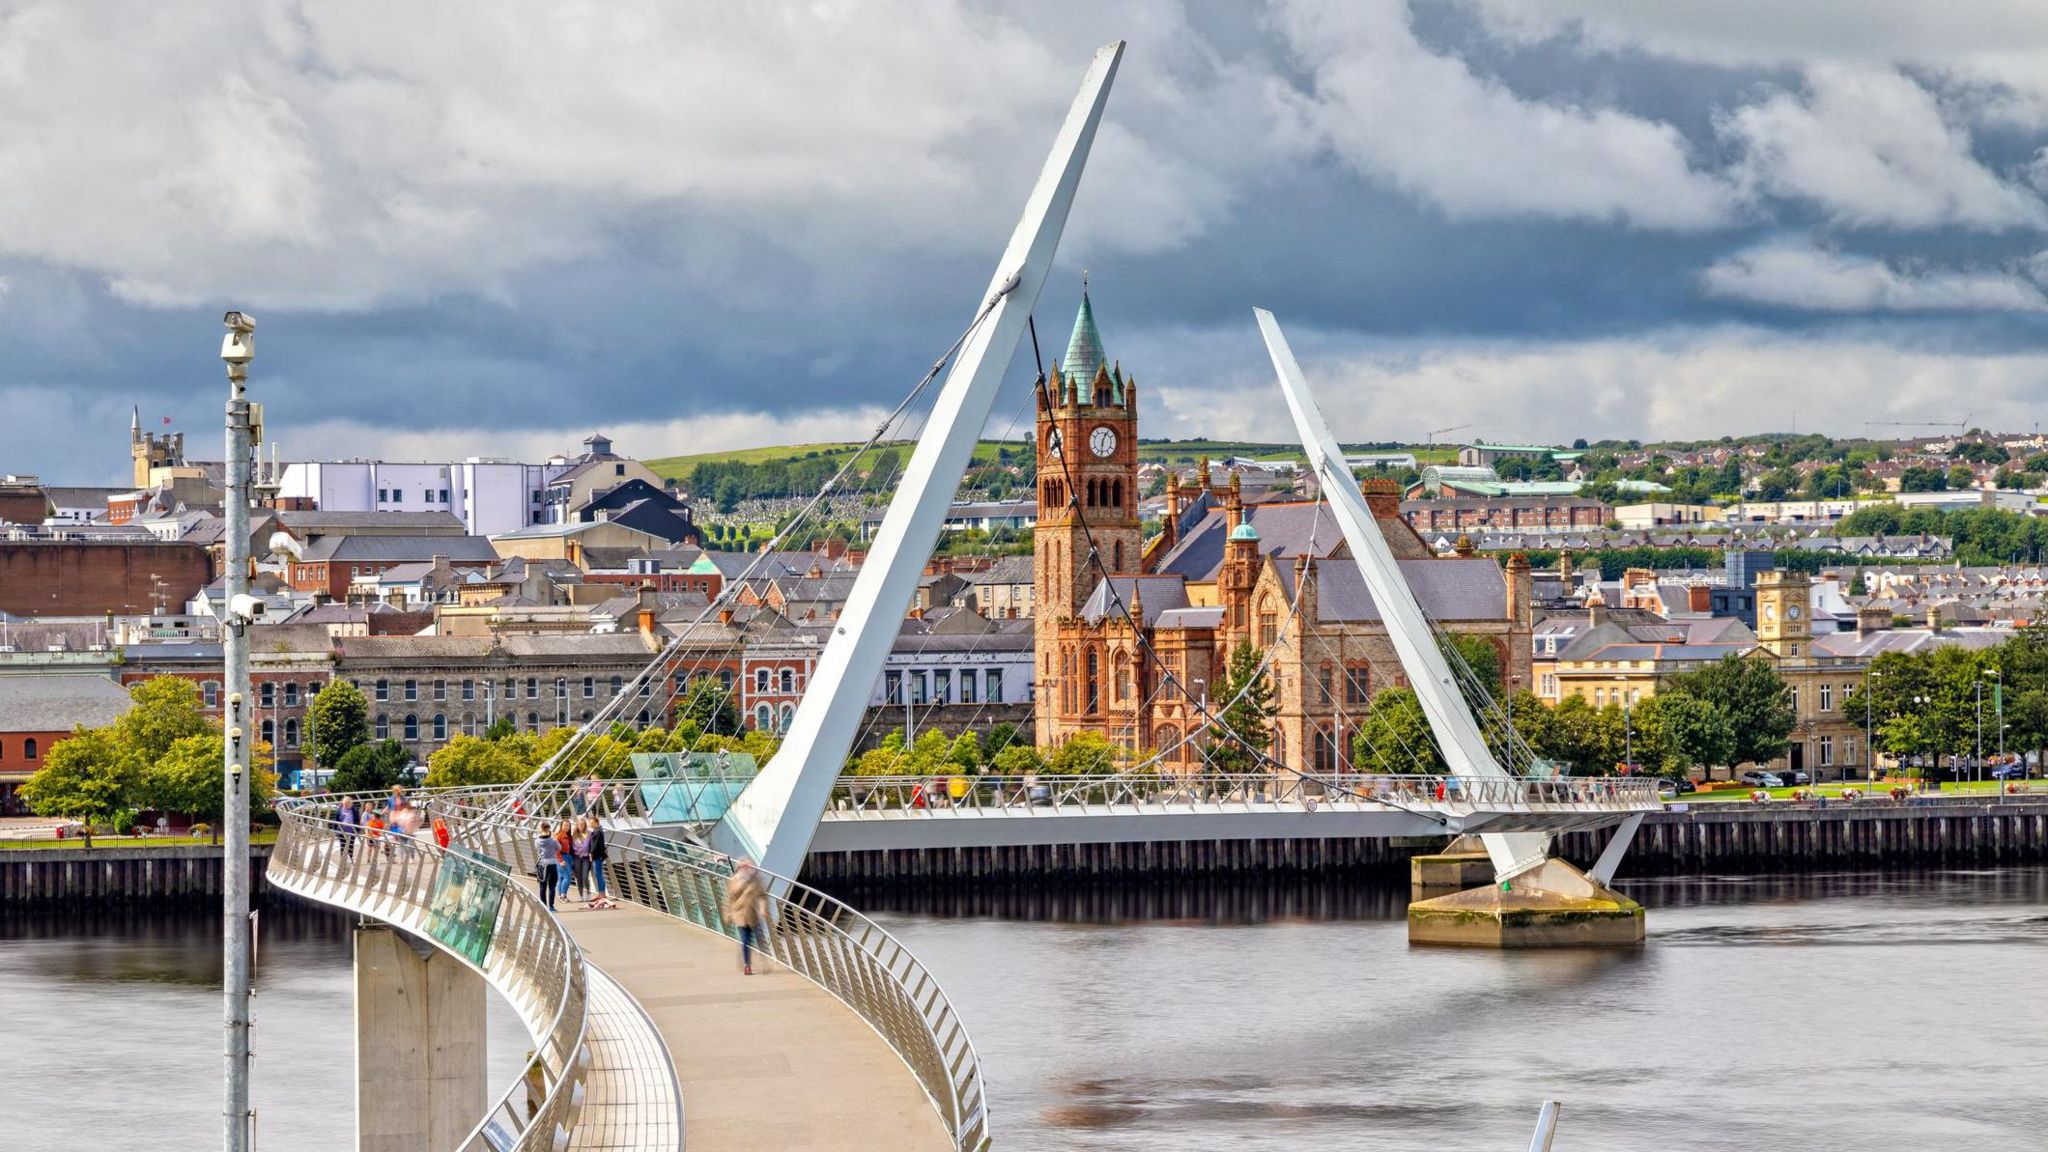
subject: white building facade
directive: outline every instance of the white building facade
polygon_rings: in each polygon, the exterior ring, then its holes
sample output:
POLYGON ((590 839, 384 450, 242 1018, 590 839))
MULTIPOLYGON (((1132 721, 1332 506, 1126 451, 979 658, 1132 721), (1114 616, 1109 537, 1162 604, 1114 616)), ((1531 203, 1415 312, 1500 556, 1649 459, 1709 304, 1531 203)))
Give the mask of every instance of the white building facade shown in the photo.
POLYGON ((285 467, 278 493, 280 500, 312 500, 320 511, 357 512, 450 512, 462 520, 471 535, 490 536, 515 531, 544 521, 543 495, 549 482, 574 466, 566 461, 535 464, 472 458, 458 463, 398 463, 363 460, 291 463, 285 467))

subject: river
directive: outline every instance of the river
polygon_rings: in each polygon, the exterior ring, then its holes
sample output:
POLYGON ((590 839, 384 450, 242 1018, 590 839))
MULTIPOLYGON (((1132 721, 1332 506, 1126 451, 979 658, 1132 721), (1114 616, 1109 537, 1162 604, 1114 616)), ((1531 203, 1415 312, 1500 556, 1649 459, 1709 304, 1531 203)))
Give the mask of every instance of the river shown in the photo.
MULTIPOLYGON (((1802 1149, 1838 1152, 1969 1147, 1975 1152, 2041 1148, 2048 1104, 2033 1085, 2048 1008, 2032 981, 2048 941, 2048 869, 1637 881, 1622 886, 1650 907, 1648 946, 1638 951, 1509 953, 1410 949, 1400 917, 1405 892, 1355 884, 1191 885, 1021 896, 988 893, 860 898, 939 975, 974 1035, 988 1076, 1001 1149, 1523 1150, 1542 1099, 1565 1101, 1557 1152, 1802 1149)), ((10 924, 0 935, 0 1009, 16 1051, 36 1053, 11 1076, 11 1148, 203 1148, 217 1144, 219 963, 206 930, 88 918, 10 924)), ((263 1149, 344 1149, 349 1135, 347 931, 341 917, 266 917, 256 1069, 263 1149)), ((519 1054, 508 1013, 497 1005, 494 1078, 519 1054)))

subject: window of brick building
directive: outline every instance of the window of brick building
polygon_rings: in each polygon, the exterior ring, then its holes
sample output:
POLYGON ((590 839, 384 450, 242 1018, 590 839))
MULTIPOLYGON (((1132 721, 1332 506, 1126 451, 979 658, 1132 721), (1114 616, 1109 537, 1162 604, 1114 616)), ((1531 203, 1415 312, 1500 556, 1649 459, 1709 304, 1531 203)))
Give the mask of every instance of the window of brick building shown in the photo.
POLYGON ((1347 665, 1345 669, 1345 702, 1350 705, 1364 705, 1369 702, 1370 692, 1370 670, 1367 664, 1360 663, 1347 665))

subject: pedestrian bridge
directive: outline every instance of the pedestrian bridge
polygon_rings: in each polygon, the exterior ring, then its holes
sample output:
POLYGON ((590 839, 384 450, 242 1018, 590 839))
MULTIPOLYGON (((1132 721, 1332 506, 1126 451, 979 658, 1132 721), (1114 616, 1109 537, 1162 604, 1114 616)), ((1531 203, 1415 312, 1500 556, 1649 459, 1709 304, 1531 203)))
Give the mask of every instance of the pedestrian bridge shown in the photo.
POLYGON ((1654 780, 1643 778, 1510 779, 1416 775, 1346 775, 1318 778, 1261 774, 1196 776, 1152 775, 1043 776, 1032 779, 976 777, 953 778, 842 777, 810 846, 814 852, 903 849, 1263 839, 1385 838, 1518 831, 1573 831, 1617 824, 1632 815, 1662 808, 1654 780))
POLYGON ((978 1058, 937 982, 887 932, 832 898, 777 877, 756 977, 742 977, 721 900, 730 861, 696 845, 625 826, 618 805, 594 806, 609 826, 610 884, 620 909, 549 912, 532 887, 535 834, 545 820, 591 810, 590 794, 580 786, 530 790, 515 807, 502 789, 422 791, 414 797, 452 828, 446 851, 426 835, 345 836, 333 817, 338 797, 280 801, 282 827, 267 875, 279 888, 383 922, 357 933, 359 1150, 492 1152, 533 1149, 846 1149, 985 1149, 989 1142, 978 1058), (534 1040, 525 1077, 488 1098, 484 1086, 482 988, 486 982, 510 1003, 534 1040))

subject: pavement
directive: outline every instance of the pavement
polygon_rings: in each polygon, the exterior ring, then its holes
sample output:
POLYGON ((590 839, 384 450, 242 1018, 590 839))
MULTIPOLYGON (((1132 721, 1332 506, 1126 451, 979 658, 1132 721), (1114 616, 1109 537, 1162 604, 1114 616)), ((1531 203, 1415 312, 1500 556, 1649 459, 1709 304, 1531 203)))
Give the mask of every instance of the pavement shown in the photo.
POLYGON ((868 1025, 843 1004, 801 977, 756 956, 755 976, 741 975, 736 942, 633 904, 600 911, 564 901, 558 914, 590 961, 631 994, 657 1026, 670 1050, 683 1091, 686 1138, 691 1152, 941 1152, 952 1147, 937 1115, 908 1068, 868 1025))

